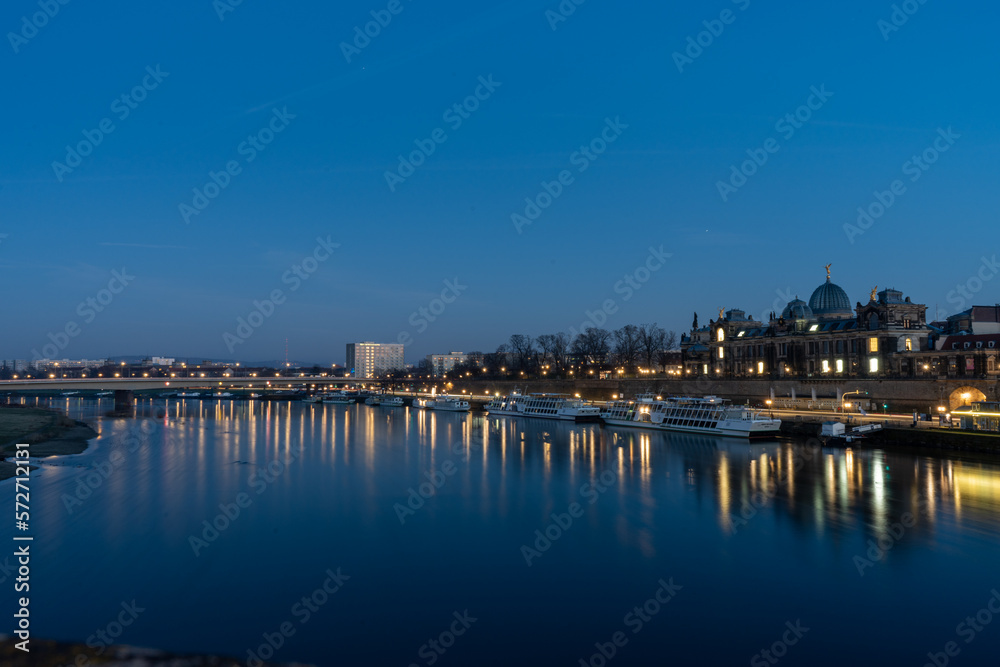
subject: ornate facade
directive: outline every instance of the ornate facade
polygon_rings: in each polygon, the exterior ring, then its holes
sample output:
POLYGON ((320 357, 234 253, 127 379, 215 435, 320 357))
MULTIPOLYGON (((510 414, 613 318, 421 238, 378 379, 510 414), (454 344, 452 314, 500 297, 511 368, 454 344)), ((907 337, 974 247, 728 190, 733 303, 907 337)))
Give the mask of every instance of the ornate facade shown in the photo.
POLYGON ((900 291, 893 289, 873 289, 866 303, 859 302, 852 308, 846 292, 832 281, 828 264, 826 281, 814 290, 808 303, 797 298, 788 303, 781 314, 772 313, 768 322, 756 321, 737 308, 721 312, 719 319, 681 339, 686 373, 724 377, 831 377, 903 377, 924 374, 920 353, 931 351, 934 331, 926 322, 926 306, 914 303, 900 291))

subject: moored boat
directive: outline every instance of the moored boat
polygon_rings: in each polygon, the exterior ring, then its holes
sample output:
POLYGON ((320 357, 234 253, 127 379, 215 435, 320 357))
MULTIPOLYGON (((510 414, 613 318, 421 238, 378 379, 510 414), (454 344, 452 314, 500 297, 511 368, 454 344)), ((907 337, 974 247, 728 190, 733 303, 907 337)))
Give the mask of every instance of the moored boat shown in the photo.
POLYGON ((780 431, 781 420, 766 417, 758 410, 745 406, 734 406, 729 401, 715 396, 695 397, 668 397, 664 399, 650 394, 643 394, 631 400, 618 400, 601 412, 602 419, 609 425, 660 430, 701 433, 746 438, 775 436, 780 431))
POLYGON ((322 401, 325 404, 349 405, 355 403, 356 399, 345 392, 341 391, 327 394, 323 396, 322 401))
POLYGON ((470 410, 470 405, 468 401, 455 397, 450 397, 445 395, 437 398, 437 400, 431 402, 430 409, 439 411, 460 412, 466 412, 470 410))
POLYGON ((460 398, 443 395, 427 398, 413 398, 413 405, 414 407, 432 410, 458 412, 465 412, 470 410, 470 405, 467 401, 460 398))
POLYGON ((485 410, 492 415, 533 417, 538 418, 582 422, 598 422, 601 417, 600 409, 582 400, 555 394, 522 394, 518 390, 508 395, 494 398, 486 405, 485 410))

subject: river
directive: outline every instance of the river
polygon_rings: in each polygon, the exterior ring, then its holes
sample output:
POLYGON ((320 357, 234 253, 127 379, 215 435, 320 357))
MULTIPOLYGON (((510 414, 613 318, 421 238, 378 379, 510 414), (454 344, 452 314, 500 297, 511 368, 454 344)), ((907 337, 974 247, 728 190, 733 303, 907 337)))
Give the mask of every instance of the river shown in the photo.
MULTIPOLYGON (((46 460, 31 478, 32 547, 31 602, 33 636, 100 644, 104 639, 183 652, 209 652, 329 665, 645 665, 649 664, 920 665, 945 657, 955 665, 994 664, 1000 647, 1000 592, 1000 459, 956 454, 822 446, 816 442, 782 440, 763 443, 471 414, 292 402, 138 401, 135 420, 100 417, 110 404, 72 397, 37 401, 93 423, 101 436, 81 455, 46 460)), ((8 518, 14 510, 14 482, 7 480, 0 505, 8 518)))

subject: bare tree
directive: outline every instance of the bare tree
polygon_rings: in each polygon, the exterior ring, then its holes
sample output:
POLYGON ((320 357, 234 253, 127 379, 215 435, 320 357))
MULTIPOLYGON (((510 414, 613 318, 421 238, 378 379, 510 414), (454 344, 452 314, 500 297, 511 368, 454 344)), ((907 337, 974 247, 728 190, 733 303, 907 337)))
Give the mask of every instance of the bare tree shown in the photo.
POLYGON ((568 336, 561 332, 556 334, 548 334, 542 335, 537 338, 537 342, 541 352, 541 363, 550 363, 556 367, 556 369, 561 369, 565 363, 565 358, 569 345, 568 336))
POLYGON ((484 362, 490 373, 495 374, 500 373, 502 368, 506 367, 508 363, 508 345, 502 344, 497 347, 496 351, 492 353, 488 353, 484 355, 484 362))
POLYGON ((650 324, 644 324, 639 327, 639 333, 641 353, 647 367, 652 368, 657 358, 657 353, 664 348, 666 337, 666 331, 654 323, 650 324))
POLYGON ((627 371, 635 368, 637 359, 639 358, 641 343, 639 328, 634 325, 628 324, 614 331, 615 346, 614 351, 618 362, 622 364, 627 371))
POLYGON ((571 346, 573 353, 585 357, 588 365, 604 363, 610 351, 611 333, 604 329, 588 328, 574 339, 571 346))
POLYGON ((657 361, 662 371, 666 371, 666 366, 676 359, 674 350, 677 346, 677 335, 675 331, 670 331, 665 334, 663 345, 657 353, 657 361))
POLYGON ((545 362, 551 361, 555 362, 555 345, 556 335, 544 334, 537 337, 537 342, 542 354, 542 361, 545 362))
POLYGON ((521 334, 515 334, 510 337, 510 348, 514 358, 515 367, 520 370, 528 371, 535 351, 534 341, 532 337, 521 334))
POLYGON ((561 332, 554 335, 553 348, 553 356, 557 368, 562 368, 566 362, 566 357, 569 346, 569 336, 565 333, 561 332))

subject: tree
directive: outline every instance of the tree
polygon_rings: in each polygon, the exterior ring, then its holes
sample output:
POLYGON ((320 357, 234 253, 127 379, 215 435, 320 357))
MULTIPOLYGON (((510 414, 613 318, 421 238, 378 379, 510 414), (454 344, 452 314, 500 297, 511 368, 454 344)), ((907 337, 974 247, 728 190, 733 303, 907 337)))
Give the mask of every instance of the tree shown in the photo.
POLYGON ((638 330, 640 341, 640 347, 643 358, 647 367, 652 368, 657 358, 657 353, 664 348, 666 337, 666 331, 654 323, 641 325, 638 330))
POLYGON ((561 332, 555 335, 555 339, 553 343, 553 355, 557 368, 562 368, 566 362, 566 357, 569 347, 569 336, 565 333, 561 332))
POLYGON ((605 329, 589 328, 576 337, 571 347, 573 353, 585 357, 587 365, 601 364, 605 362, 610 351, 611 333, 605 329))
POLYGON ((510 349, 514 357, 515 368, 522 371, 526 371, 530 370, 532 358, 536 351, 533 338, 529 336, 521 334, 515 334, 510 337, 510 349))
POLYGON ((492 353, 488 353, 484 355, 484 363, 491 374, 495 375, 501 373, 501 369, 506 367, 508 363, 508 345, 502 344, 492 353))
POLYGON ((623 365, 627 371, 633 370, 639 357, 641 342, 639 328, 634 325, 628 324, 614 331, 615 349, 615 355, 619 363, 623 365))
POLYGON ((674 350, 677 346, 677 332, 671 330, 666 333, 664 342, 663 349, 668 350, 674 350))
POLYGON ((671 363, 674 359, 674 350, 677 345, 677 335, 675 331, 670 331, 665 334, 663 345, 657 353, 657 362, 661 370, 665 370, 667 365, 671 363))
POLYGON ((542 354, 542 360, 547 361, 551 359, 554 361, 554 352, 553 354, 554 341, 555 335, 544 334, 537 337, 537 342, 538 346, 541 350, 542 354))
POLYGON ((568 336, 561 332, 556 334, 548 334, 542 335, 537 338, 537 342, 542 354, 542 362, 545 363, 551 362, 559 370, 564 364, 568 346, 568 336))

